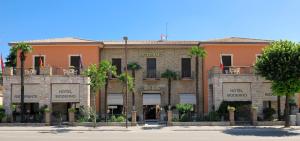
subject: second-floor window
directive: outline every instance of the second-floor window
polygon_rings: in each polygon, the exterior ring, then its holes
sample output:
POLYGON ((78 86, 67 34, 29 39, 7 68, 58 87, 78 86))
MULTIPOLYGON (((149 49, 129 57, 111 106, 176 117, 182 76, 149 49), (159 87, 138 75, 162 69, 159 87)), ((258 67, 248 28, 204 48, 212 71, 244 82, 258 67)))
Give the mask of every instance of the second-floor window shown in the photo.
MULTIPOLYGON (((121 58, 113 58, 112 61, 112 65, 116 67, 116 71, 117 75, 120 75, 122 72, 121 58)), ((114 78, 115 78, 115 76, 111 76, 114 78)))
POLYGON ((220 57, 222 57, 222 62, 224 67, 223 72, 224 73, 229 73, 229 70, 232 65, 232 55, 228 54, 230 55, 224 55, 224 54, 220 57))
POLYGON ((43 56, 34 56, 34 69, 36 70, 36 74, 39 75, 40 73, 40 68, 44 67, 45 65, 45 57, 43 56))
POLYGON ((181 61, 181 74, 182 78, 187 78, 191 77, 191 58, 182 58, 181 61))
POLYGON ((147 58, 147 78, 156 78, 156 58, 147 58))
POLYGON ((73 55, 71 56, 70 57, 70 65, 69 63, 70 68, 74 68, 75 72, 73 73, 80 74, 81 64, 81 56, 77 55, 73 55))

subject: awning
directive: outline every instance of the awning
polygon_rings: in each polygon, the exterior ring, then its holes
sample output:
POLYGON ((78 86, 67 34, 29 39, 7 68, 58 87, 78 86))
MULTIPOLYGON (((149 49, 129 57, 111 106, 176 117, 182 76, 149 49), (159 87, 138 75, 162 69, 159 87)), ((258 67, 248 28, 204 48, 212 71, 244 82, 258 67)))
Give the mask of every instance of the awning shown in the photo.
POLYGON ((109 95, 108 93, 108 102, 107 100, 108 105, 123 105, 123 94, 118 94, 120 93, 115 94, 114 92, 114 94, 110 93, 109 95))
POLYGON ((160 105, 161 103, 161 98, 160 93, 143 93, 143 105, 160 105))
POLYGON ((182 94, 178 95, 180 96, 180 104, 196 104, 196 96, 193 94, 182 94))

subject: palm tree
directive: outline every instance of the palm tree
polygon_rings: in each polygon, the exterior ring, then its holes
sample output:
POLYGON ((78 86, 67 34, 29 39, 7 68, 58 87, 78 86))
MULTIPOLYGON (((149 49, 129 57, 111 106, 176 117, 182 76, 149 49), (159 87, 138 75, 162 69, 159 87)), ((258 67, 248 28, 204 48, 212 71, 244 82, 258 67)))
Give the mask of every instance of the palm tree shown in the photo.
POLYGON ((93 119, 94 127, 96 127, 96 99, 97 91, 99 91, 101 87, 103 87, 105 84, 105 79, 106 79, 104 75, 102 75, 100 71, 99 66, 92 64, 84 71, 84 75, 90 78, 90 83, 91 93, 93 100, 93 108, 91 108, 91 112, 90 112, 93 119))
POLYGON ((199 58, 204 58, 207 54, 206 52, 202 47, 198 46, 193 46, 190 50, 190 55, 193 57, 195 57, 195 65, 196 79, 195 83, 196 91, 196 111, 198 116, 200 116, 200 104, 199 97, 200 99, 199 88, 199 58))
MULTIPOLYGON (((128 69, 131 70, 133 79, 133 87, 135 87, 135 72, 140 69, 141 69, 141 67, 138 63, 134 62, 133 63, 129 63, 128 65, 128 69)), ((136 92, 132 91, 132 102, 133 110, 135 110, 135 93, 136 92)))
POLYGON ((108 92, 109 78, 112 74, 114 76, 118 75, 116 73, 116 67, 111 64, 112 63, 106 60, 102 60, 104 61, 101 61, 100 66, 100 70, 102 74, 103 75, 105 76, 105 80, 104 95, 104 103, 105 109, 104 107, 105 117, 105 121, 107 121, 107 115, 108 107, 107 103, 108 99, 108 92))
MULTIPOLYGON (((133 77, 129 75, 127 75, 127 82, 128 90, 132 92, 134 91, 133 77)), ((126 89, 126 73, 122 73, 118 78, 121 82, 123 85, 123 90, 126 89)), ((127 95, 123 94, 123 109, 122 113, 126 112, 125 111, 125 107, 129 106, 127 105, 126 104, 126 99, 128 98, 124 97, 127 95)))
POLYGON ((160 77, 168 79, 168 110, 171 110, 171 81, 177 79, 177 75, 176 72, 172 71, 168 69, 160 75, 162 76, 160 77))
POLYGON ((13 46, 12 50, 15 52, 20 51, 20 55, 19 58, 20 56, 21 66, 21 122, 25 122, 24 119, 25 121, 24 114, 25 110, 24 99, 24 63, 26 59, 26 54, 32 51, 32 47, 27 43, 21 43, 23 42, 19 43, 18 43, 14 46, 13 46))

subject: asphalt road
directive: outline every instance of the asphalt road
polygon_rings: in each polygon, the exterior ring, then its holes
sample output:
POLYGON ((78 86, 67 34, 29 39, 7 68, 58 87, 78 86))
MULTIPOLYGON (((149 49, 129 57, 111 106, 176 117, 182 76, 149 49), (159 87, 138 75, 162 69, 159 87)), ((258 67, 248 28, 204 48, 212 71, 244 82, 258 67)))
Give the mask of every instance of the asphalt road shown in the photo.
POLYGON ((279 129, 271 129, 273 128, 263 130, 247 129, 241 129, 237 128, 235 129, 231 129, 219 131, 191 130, 164 130, 156 129, 121 131, 122 130, 92 131, 76 131, 64 130, 42 131, 0 131, 0 141, 80 141, 144 141, 234 141, 232 140, 241 141, 265 141, 270 140, 274 141, 279 140, 289 141, 287 140, 296 141, 300 141, 300 130, 290 130, 290 131, 279 129))

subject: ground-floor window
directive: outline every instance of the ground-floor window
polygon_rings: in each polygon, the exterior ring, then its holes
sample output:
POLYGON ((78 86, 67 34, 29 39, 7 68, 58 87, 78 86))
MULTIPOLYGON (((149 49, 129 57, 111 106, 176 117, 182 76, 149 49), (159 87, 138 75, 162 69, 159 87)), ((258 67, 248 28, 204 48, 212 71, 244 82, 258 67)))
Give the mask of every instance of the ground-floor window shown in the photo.
POLYGON ((109 105, 108 108, 108 114, 111 116, 115 115, 116 116, 121 115, 123 110, 123 105, 109 105))
MULTIPOLYGON (((42 118, 43 120, 43 115, 41 113, 39 109, 39 104, 37 103, 24 103, 25 108, 24 117, 25 122, 41 122, 42 118)), ((21 122, 21 104, 19 103, 15 104, 13 104, 13 121, 17 122, 21 122)))

